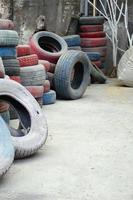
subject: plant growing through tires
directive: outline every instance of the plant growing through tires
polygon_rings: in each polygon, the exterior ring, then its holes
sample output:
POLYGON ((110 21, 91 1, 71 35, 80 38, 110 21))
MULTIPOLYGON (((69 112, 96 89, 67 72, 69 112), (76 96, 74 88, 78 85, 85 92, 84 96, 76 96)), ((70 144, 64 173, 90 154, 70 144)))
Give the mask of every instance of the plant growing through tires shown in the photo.
POLYGON ((108 38, 109 38, 112 43, 113 53, 113 69, 110 75, 115 71, 116 73, 117 65, 117 60, 118 50, 120 50, 124 52, 124 50, 120 49, 118 46, 118 25, 122 16, 124 18, 124 22, 126 31, 129 44, 129 46, 132 46, 133 42, 133 34, 131 35, 129 34, 128 25, 128 11, 127 0, 125 0, 125 4, 122 2, 119 6, 118 4, 118 0, 106 0, 107 5, 106 9, 102 1, 103 0, 98 0, 102 8, 102 11, 96 6, 90 1, 92 0, 88 0, 88 3, 96 9, 108 22, 111 32, 111 36, 110 36, 106 33, 108 38))

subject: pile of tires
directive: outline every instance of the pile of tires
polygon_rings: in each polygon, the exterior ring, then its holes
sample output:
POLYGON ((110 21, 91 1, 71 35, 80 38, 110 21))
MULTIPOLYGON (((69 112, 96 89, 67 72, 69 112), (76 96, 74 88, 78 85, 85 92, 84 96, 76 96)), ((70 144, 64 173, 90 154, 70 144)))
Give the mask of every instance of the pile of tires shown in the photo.
POLYGON ((19 63, 20 67, 20 70, 21 84, 27 88, 27 89, 33 96, 37 101, 42 108, 43 102, 44 84, 45 84, 46 76, 46 70, 43 64, 40 64, 39 61, 38 56, 35 54, 31 54, 31 50, 29 45, 18 45, 17 48, 17 55, 18 55, 17 59, 19 63))
POLYGON ((54 76, 56 65, 60 57, 66 52, 67 52, 68 48, 67 44, 64 39, 57 35, 53 33, 45 31, 41 31, 36 33, 31 37, 29 42, 31 49, 32 53, 34 53, 38 55, 40 65, 41 64, 43 64, 46 69, 47 75, 46 79, 48 80, 46 82, 45 80, 44 88, 43 103, 44 105, 48 105, 56 102, 56 93, 54 87, 54 76))
POLYGON ((102 64, 105 60, 106 59, 107 47, 107 40, 105 32, 103 30, 104 19, 102 16, 99 16, 95 17, 80 17, 79 22, 79 34, 81 38, 81 47, 84 52, 86 52, 86 53, 88 57, 92 62, 92 63, 96 65, 97 67, 102 68, 102 64))
POLYGON ((7 75, 11 78, 9 79, 17 80, 15 81, 20 82, 20 70, 19 63, 16 58, 17 58, 16 47, 18 45, 19 39, 18 33, 14 30, 14 23, 10 20, 1 19, 0 22, 0 56, 3 60, 3 62, 5 70, 6 75, 7 75))
POLYGON ((68 46, 68 50, 80 50, 81 52, 81 40, 79 35, 67 35, 69 36, 64 36, 63 38, 66 42, 68 46))

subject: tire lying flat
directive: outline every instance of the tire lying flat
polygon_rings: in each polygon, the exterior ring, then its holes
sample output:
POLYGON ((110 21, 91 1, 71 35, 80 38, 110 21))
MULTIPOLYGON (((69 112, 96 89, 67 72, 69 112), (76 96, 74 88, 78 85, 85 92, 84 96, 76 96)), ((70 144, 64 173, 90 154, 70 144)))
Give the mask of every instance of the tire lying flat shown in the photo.
POLYGON ((92 17, 88 16, 90 17, 80 17, 79 22, 80 25, 102 25, 103 24, 105 19, 103 18, 105 17, 100 16, 92 17))

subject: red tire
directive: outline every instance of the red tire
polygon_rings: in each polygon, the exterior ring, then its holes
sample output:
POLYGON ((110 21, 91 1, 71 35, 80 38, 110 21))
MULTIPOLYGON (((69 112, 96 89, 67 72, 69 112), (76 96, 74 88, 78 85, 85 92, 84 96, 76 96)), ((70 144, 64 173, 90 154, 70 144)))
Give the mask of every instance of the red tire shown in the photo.
POLYGON ((52 63, 51 63, 49 72, 54 73, 55 71, 56 64, 52 63))
POLYGON ((49 80, 45 80, 44 87, 44 93, 46 93, 50 91, 50 81, 49 80))
POLYGON ((106 36, 106 33, 104 32, 100 31, 98 32, 91 32, 79 33, 80 37, 83 38, 102 38, 106 36))
POLYGON ((21 83, 21 79, 20 76, 10 76, 10 79, 15 81, 19 83, 21 83))
POLYGON ((106 37, 104 38, 82 38, 81 41, 81 47, 98 47, 105 46, 107 44, 107 40, 106 37))
POLYGON ((19 57, 26 56, 31 54, 31 50, 29 45, 18 45, 17 48, 17 56, 19 57))
POLYGON ((39 60, 39 64, 42 64, 45 68, 47 72, 50 70, 51 64, 49 61, 43 60, 39 60))
POLYGON ((81 26, 80 27, 80 31, 83 32, 96 32, 103 31, 103 25, 83 25, 81 26))
POLYGON ((99 69, 101 67, 102 63, 101 61, 93 61, 92 64, 95 64, 99 69))
POLYGON ((0 19, 0 30, 14 30, 14 25, 13 21, 6 19, 0 19))
POLYGON ((107 52, 107 47, 105 46, 101 47, 95 47, 87 48, 83 48, 81 49, 85 52, 99 52, 101 54, 101 58, 102 56, 106 56, 107 52))
POLYGON ((19 62, 20 66, 20 67, 33 66, 38 64, 38 56, 35 54, 32 55, 20 57, 17 58, 19 62))
POLYGON ((44 87, 42 86, 26 86, 26 89, 31 93, 34 98, 38 98, 43 96, 44 91, 44 87))
POLYGON ((67 44, 63 38, 53 33, 45 31, 40 31, 42 32, 38 32, 31 37, 33 38, 30 38, 30 45, 32 52, 37 54, 39 58, 39 59, 46 60, 47 60, 52 63, 57 63, 57 62, 61 55, 65 53, 66 52, 68 48, 67 44))
POLYGON ((4 112, 10 109, 8 108, 10 107, 8 103, 4 102, 0 102, 0 113, 4 112))

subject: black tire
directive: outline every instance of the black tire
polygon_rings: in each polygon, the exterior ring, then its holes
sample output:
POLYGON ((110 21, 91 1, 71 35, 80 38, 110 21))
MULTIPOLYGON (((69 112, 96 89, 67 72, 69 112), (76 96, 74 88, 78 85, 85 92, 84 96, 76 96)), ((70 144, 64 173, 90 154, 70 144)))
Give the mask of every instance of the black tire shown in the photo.
POLYGON ((20 67, 19 62, 17 59, 3 59, 4 68, 5 67, 20 67))
POLYGON ((89 65, 91 66, 91 83, 97 83, 104 84, 106 82, 107 78, 106 77, 100 69, 95 65, 91 65, 93 64, 89 65))
POLYGON ((79 35, 70 35, 68 36, 64 36, 63 38, 66 42, 68 46, 69 47, 76 46, 80 46, 81 42, 80 37, 79 35))
POLYGON ((71 100, 77 99, 82 97, 90 81, 90 69, 88 59, 85 53, 84 52, 71 50, 61 56, 56 66, 54 77, 54 81, 55 89, 57 93, 58 96, 65 99, 73 99, 71 100))
POLYGON ((103 18, 105 17, 99 16, 95 17, 80 17, 79 22, 80 25, 100 25, 104 24, 105 19, 103 18))
POLYGON ((9 47, 13 46, 13 47, 17 46, 19 41, 19 37, 17 32, 12 30, 0 30, 0 46, 11 46, 9 47))
POLYGON ((38 64, 38 65, 28 67, 24 67, 20 69, 20 73, 21 81, 22 85, 26 86, 30 86, 34 85, 32 86, 44 85, 44 83, 46 79, 46 72, 43 65, 42 64, 38 64))
POLYGON ((6 75, 11 76, 20 76, 20 67, 5 67, 5 71, 6 75))

